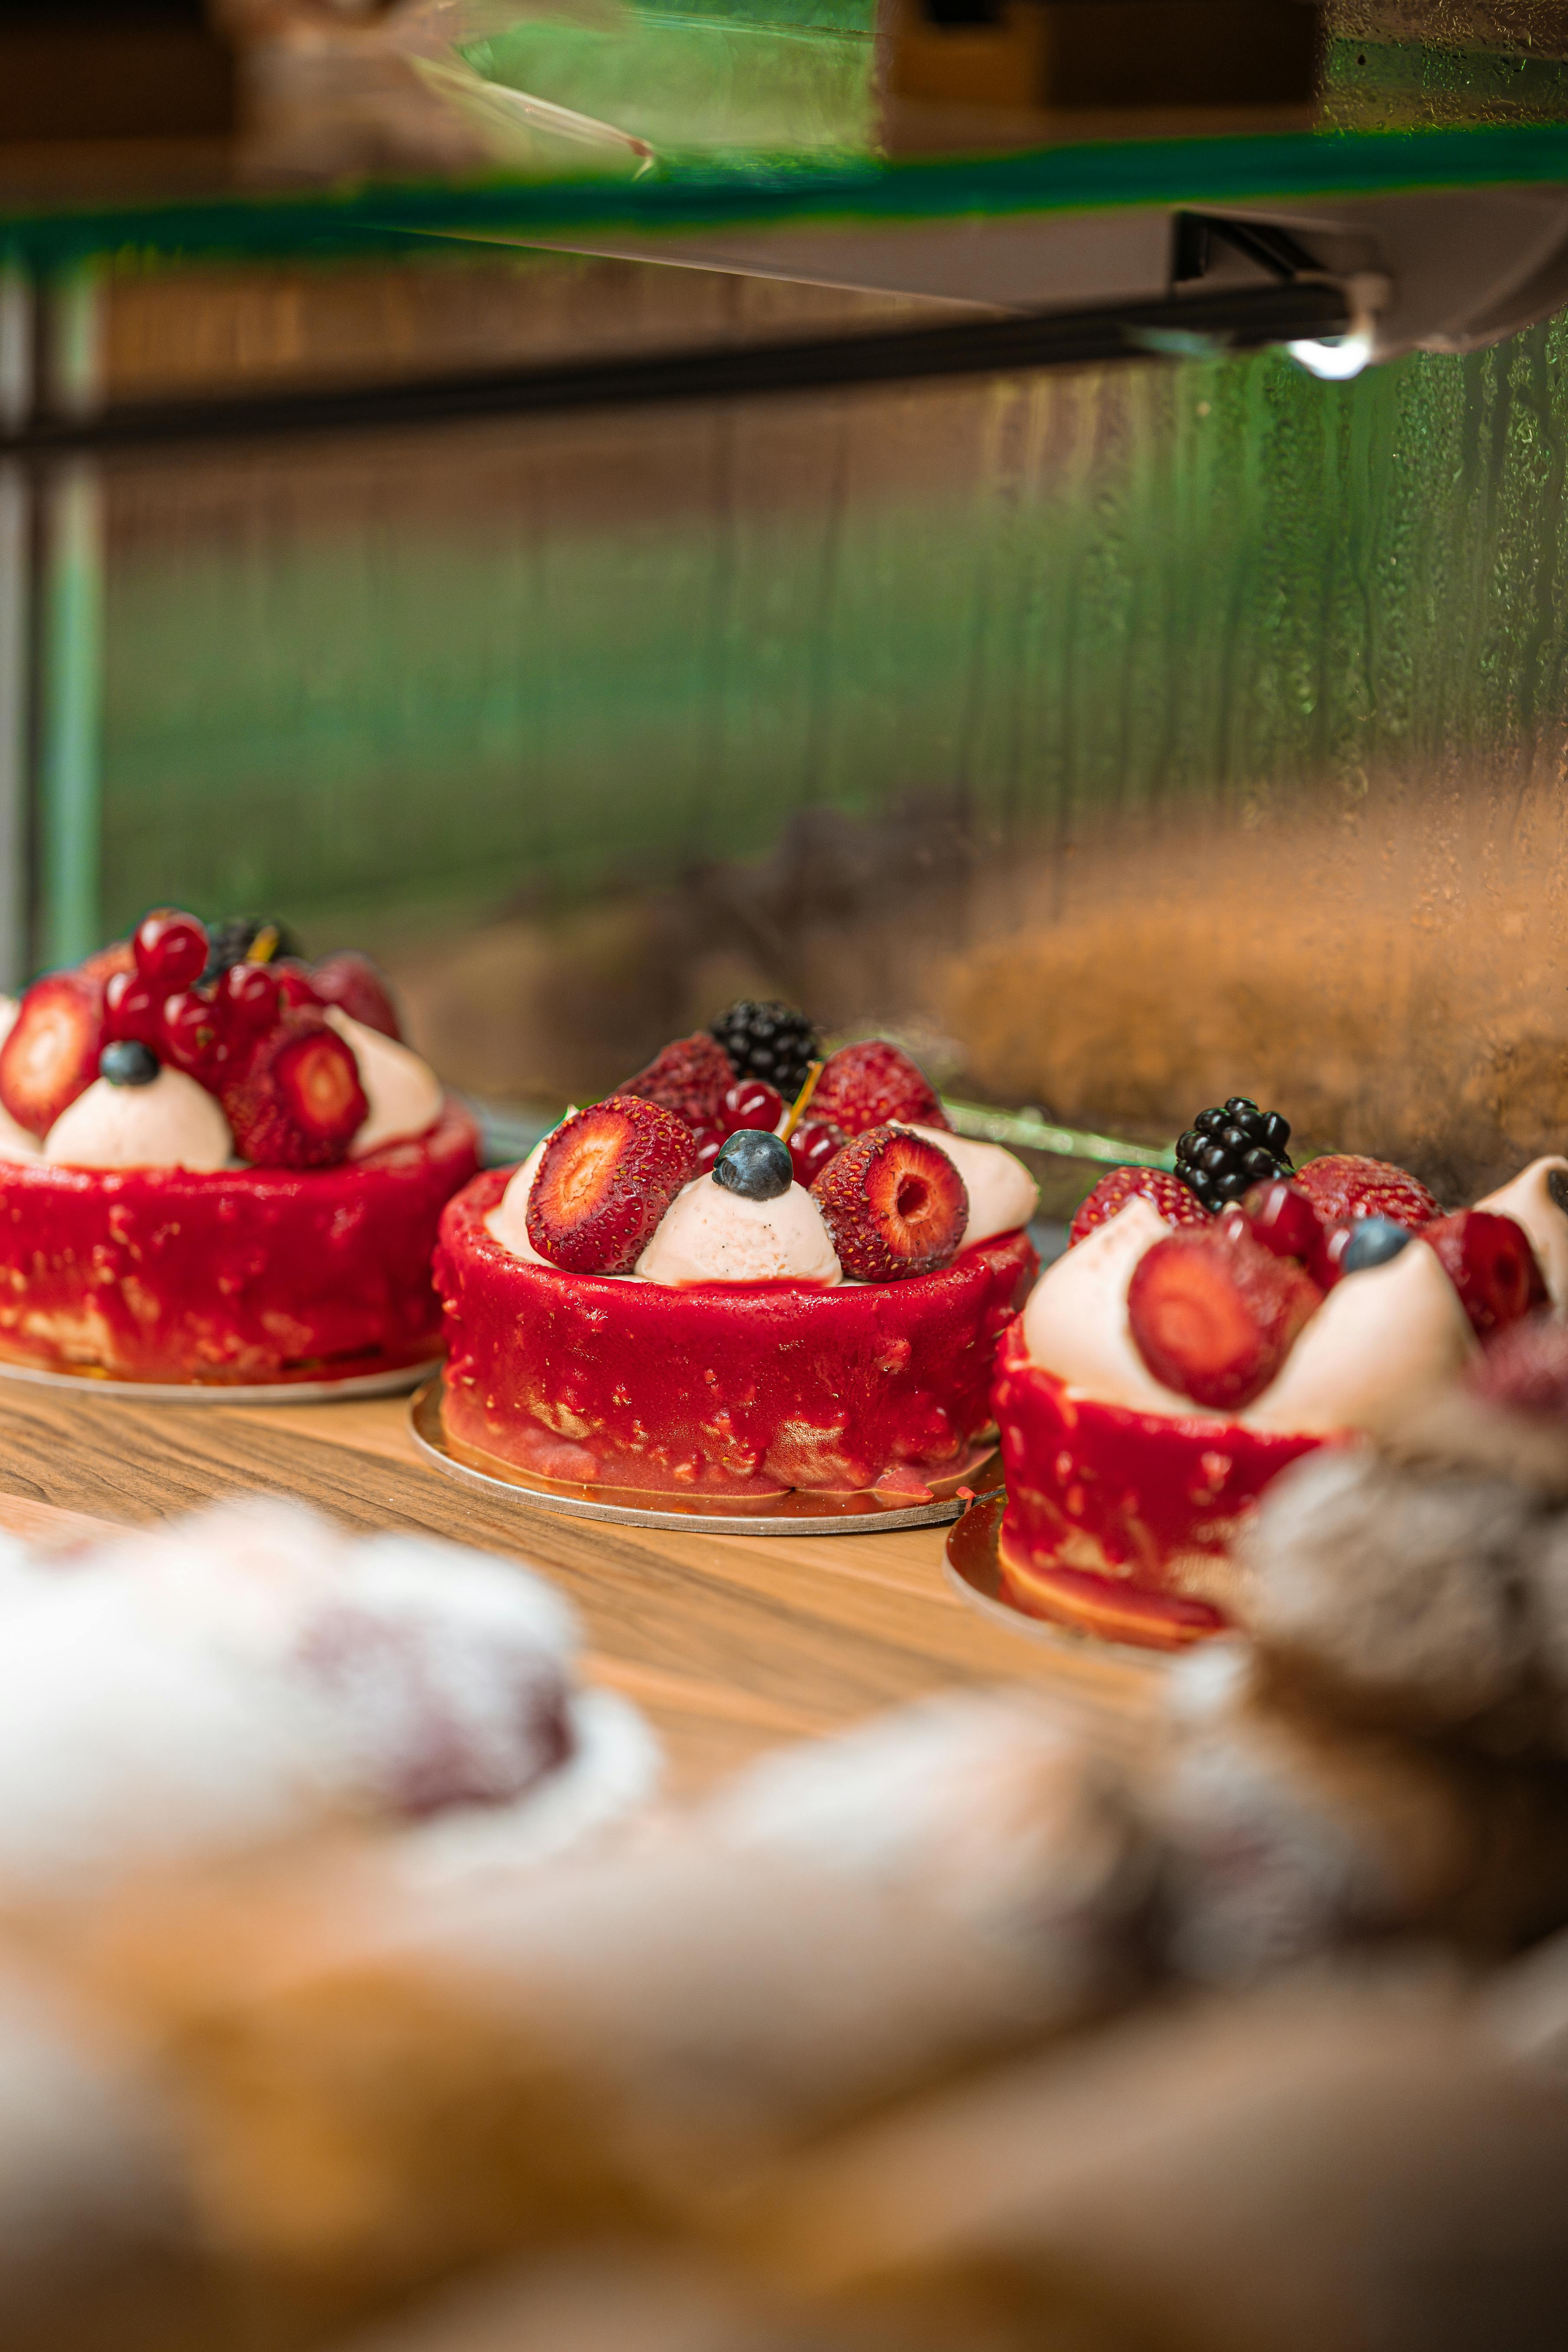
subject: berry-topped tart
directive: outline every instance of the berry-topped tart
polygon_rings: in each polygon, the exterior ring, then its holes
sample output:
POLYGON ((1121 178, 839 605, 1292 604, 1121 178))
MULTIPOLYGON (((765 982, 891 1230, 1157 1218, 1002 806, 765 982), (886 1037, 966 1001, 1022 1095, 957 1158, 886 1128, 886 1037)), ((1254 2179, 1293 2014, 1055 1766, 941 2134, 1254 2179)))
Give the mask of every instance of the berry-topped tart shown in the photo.
POLYGON ((514 1172, 480 1175, 444 1213, 435 1275, 447 1314, 443 1441, 459 1460, 545 1491, 601 1490, 627 1507, 770 1514, 786 1496, 813 1497, 826 1516, 929 1505, 956 1489, 991 1449, 990 1376, 997 1335, 1026 1295, 1038 1263, 1026 1230, 1037 1201, 1033 1179, 1008 1151, 956 1136, 921 1072, 899 1048, 879 1040, 847 1045, 820 1062, 812 1025, 783 1005, 742 1003, 705 1032, 677 1041, 606 1099, 570 1115, 514 1172))
POLYGON ((1202 1113, 1177 1147, 1175 1171, 1119 1167, 1100 1181, 1077 1212, 1067 1253, 1048 1270, 1001 1341, 994 1400, 1008 1489, 998 1543, 1003 1597, 1026 1612, 1127 1643, 1173 1650, 1224 1628, 1243 1573, 1234 1545, 1271 1478, 1317 1446, 1391 1438, 1464 1375, 1497 1334, 1532 1313, 1568 1313, 1568 1160, 1544 1158, 1473 1208, 1445 1215, 1424 1183, 1400 1168, 1369 1158, 1332 1153, 1291 1169, 1287 1121, 1239 1096, 1202 1113))
POLYGON ((277 925, 240 919, 210 929, 189 914, 160 909, 144 919, 132 939, 37 982, 0 1017, 0 1366, 181 1389, 395 1382, 439 1353, 442 1321, 428 1272, 441 1208, 478 1167, 478 1130, 400 1037, 395 1009, 374 965, 349 951, 307 966, 277 925))

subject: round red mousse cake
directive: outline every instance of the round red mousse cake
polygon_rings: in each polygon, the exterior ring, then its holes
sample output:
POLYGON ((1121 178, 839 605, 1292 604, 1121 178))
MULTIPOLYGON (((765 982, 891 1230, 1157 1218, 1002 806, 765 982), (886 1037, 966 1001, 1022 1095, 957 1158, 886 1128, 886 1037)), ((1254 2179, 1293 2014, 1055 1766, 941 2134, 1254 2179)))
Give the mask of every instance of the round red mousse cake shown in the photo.
POLYGON ((1027 1613, 1141 1646, 1174 1649, 1225 1629, 1232 1544, 1269 1481, 1321 1439, 1255 1432, 1230 1417, 1194 1412, 1176 1418, 1142 1412, 1075 1395, 1060 1379, 1028 1360, 1021 1317, 1004 1333, 994 1397, 1006 1478, 1007 1500, 1000 1537, 1001 1576, 1009 1598, 1027 1613))
POLYGON ((958 1483, 983 1457, 991 1423, 989 1391, 996 1338, 1033 1282, 1037 1259, 1020 1230, 976 1244, 938 1272, 892 1282, 828 1287, 793 1281, 673 1285, 568 1272, 518 1257, 493 1238, 484 1222, 504 1194, 510 1171, 481 1174, 446 1208, 435 1270, 447 1317, 446 1433, 456 1450, 556 1485, 612 1486, 654 1496, 713 1496, 763 1507, 793 1488, 833 1496, 869 1492, 919 1503, 958 1483))
POLYGON ((479 1138, 473 1121, 450 1101, 430 1130, 330 1168, 247 1167, 203 1173, 166 1167, 96 1170, 27 1161, 0 1163, 0 1360, 41 1369, 142 1382, 235 1384, 323 1381, 407 1368, 437 1355, 444 1333, 429 1267, 443 1204, 477 1170, 479 1138))

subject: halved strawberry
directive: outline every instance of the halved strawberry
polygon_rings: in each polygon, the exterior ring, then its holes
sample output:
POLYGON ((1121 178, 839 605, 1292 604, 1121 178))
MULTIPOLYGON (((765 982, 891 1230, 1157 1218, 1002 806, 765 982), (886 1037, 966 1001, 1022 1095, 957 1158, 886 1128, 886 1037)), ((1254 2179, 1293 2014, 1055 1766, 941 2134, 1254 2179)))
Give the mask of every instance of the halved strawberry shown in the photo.
POLYGON ((535 1175, 525 1215, 529 1238, 538 1254, 565 1271, 614 1274, 630 1272, 676 1195, 697 1172, 697 1144, 692 1130, 674 1111, 639 1097, 618 1095, 572 1115, 550 1138, 535 1175))
POLYGON ((1454 1285, 1473 1328, 1481 1336, 1517 1321, 1547 1302, 1547 1292, 1533 1249, 1521 1225, 1507 1215, 1481 1210, 1469 1210, 1433 1220, 1423 1226, 1417 1238, 1432 1246, 1454 1285))
POLYGON ((1114 1168, 1099 1181, 1078 1207, 1069 1229, 1069 1248, 1113 1218, 1133 1198, 1145 1199, 1170 1226, 1207 1225, 1212 1222, 1211 1213, 1182 1180, 1164 1170, 1124 1166, 1114 1168))
POLYGON ((1414 1229, 1439 1214, 1438 1202, 1420 1181, 1396 1166, 1359 1155, 1331 1154, 1310 1161, 1296 1171, 1292 1181, 1308 1198, 1324 1225, 1374 1214, 1414 1229))
POLYGON ((883 1040, 872 1039, 845 1046, 826 1059, 809 1104, 812 1118, 834 1124, 851 1137, 889 1121, 942 1128, 949 1125, 937 1097, 917 1065, 896 1046, 883 1040))
POLYGON ((400 1042, 402 1034, 395 1002, 384 976, 369 958, 354 950, 341 950, 310 967, 310 981, 320 1002, 336 1006, 360 1024, 400 1042))
POLYGON ((705 1031, 678 1040, 666 1046, 647 1066, 616 1088, 617 1096, 642 1098, 669 1109, 693 1128, 715 1127, 729 1131, 721 1111, 725 1094, 735 1084, 735 1073, 724 1051, 705 1031))
POLYGON ((255 1045, 242 1075, 224 1086, 220 1097, 240 1156, 256 1165, 308 1169, 340 1164, 369 1111, 353 1050, 319 1012, 300 1007, 290 1011, 255 1045))
POLYGON ((958 1250, 969 1215, 968 1193, 958 1171, 945 1151, 924 1139, 884 1125, 859 1133, 831 1159, 811 1188, 845 1273, 858 1281, 882 1282, 933 1272, 949 1263, 958 1250))
POLYGON ((1211 1223, 1206 1230, 1177 1232, 1153 1244, 1137 1264, 1128 1288, 1128 1312, 1132 1336, 1154 1379, 1211 1411, 1237 1412, 1258 1394, 1277 1372, 1299 1330, 1321 1302, 1321 1294, 1295 1261, 1273 1255, 1239 1228, 1211 1223))
POLYGON ((104 1037, 104 983, 71 970, 47 975, 26 991, 15 1022, 0 1050, 0 1103, 18 1124, 41 1139, 60 1115, 95 1080, 104 1037))

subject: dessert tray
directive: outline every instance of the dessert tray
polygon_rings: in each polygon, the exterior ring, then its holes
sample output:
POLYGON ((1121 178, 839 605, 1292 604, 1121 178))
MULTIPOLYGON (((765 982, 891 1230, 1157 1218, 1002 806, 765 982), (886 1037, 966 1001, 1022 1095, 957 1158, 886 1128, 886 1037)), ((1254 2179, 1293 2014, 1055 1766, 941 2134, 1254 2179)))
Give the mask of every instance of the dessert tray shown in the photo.
POLYGON ((191 1405, 308 1404, 326 1402, 362 1400, 405 1394, 438 1370, 438 1357, 416 1364, 331 1380, 249 1383, 142 1381, 98 1373, 71 1374, 0 1360, 0 1379, 112 1399, 122 1402, 191 1405))
POLYGON ((463 1485, 531 1510, 615 1524, 710 1533, 745 1533, 767 1536, 845 1535, 946 1524, 964 1512, 975 1482, 983 1486, 1000 1476, 1000 1459, 993 1451, 963 1474, 964 1486, 920 1505, 859 1495, 845 1497, 837 1509, 823 1495, 795 1492, 772 1498, 765 1511, 751 1502, 725 1509, 722 1496, 694 1496, 686 1507, 647 1496, 625 1501, 628 1489, 599 1486, 565 1486, 544 1481, 487 1456, 484 1466, 453 1444, 442 1424, 443 1380, 437 1375, 419 1389, 411 1401, 408 1418, 416 1450, 432 1467, 463 1485))

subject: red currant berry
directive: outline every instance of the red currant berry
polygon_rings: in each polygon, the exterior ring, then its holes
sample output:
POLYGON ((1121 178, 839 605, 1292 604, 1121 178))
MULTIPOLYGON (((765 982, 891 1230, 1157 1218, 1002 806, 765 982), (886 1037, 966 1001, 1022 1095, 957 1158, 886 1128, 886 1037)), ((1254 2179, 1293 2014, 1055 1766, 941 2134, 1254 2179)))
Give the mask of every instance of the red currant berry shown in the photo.
POLYGON ((729 1089, 723 1097, 721 1118, 726 1135, 743 1129, 774 1131, 785 1108, 780 1092, 763 1080, 743 1077, 729 1089))
POLYGON ((289 1007, 318 1005, 322 1002, 312 984, 306 966, 296 958, 276 959, 266 967, 277 982, 283 1003, 289 1007))
POLYGON ((163 1057, 194 1076, 205 1077, 213 1074, 228 1056, 217 1007, 208 999, 190 989, 170 994, 163 1003, 161 1048, 163 1057))
POLYGON ((726 1139, 726 1130, 717 1126, 702 1126, 694 1129, 693 1139, 696 1146, 696 1164, 699 1174, 710 1172, 726 1139))
POLYGON ((1353 1221, 1346 1220, 1326 1228, 1320 1228, 1319 1244, 1308 1263, 1307 1270, 1315 1283, 1325 1291, 1334 1286, 1342 1277, 1343 1256, 1354 1229, 1353 1221))
POLYGON ((142 977, 166 993, 189 987, 199 979, 208 961, 209 943, 205 927, 186 913, 161 908, 145 917, 134 934, 133 948, 137 967, 142 977))
POLYGON ((157 994, 138 971, 119 971, 112 973, 105 984, 105 1033, 108 1040, 138 1042, 156 1050, 161 1029, 161 1004, 157 994))
POLYGON ((1305 1193, 1285 1180, 1272 1180, 1251 1187, 1239 1204, 1253 1238, 1275 1255, 1309 1262, 1319 1249, 1323 1231, 1311 1202, 1305 1193))
POLYGON ((258 1034, 276 1023, 279 1003, 279 981, 267 965, 242 962, 230 966, 223 976, 217 992, 219 1003, 235 1029, 246 1034, 258 1034))
POLYGON ((843 1146, 845 1139, 837 1128, 828 1123, 805 1120, 797 1126, 788 1139, 795 1182, 808 1189, 816 1177, 843 1146))

